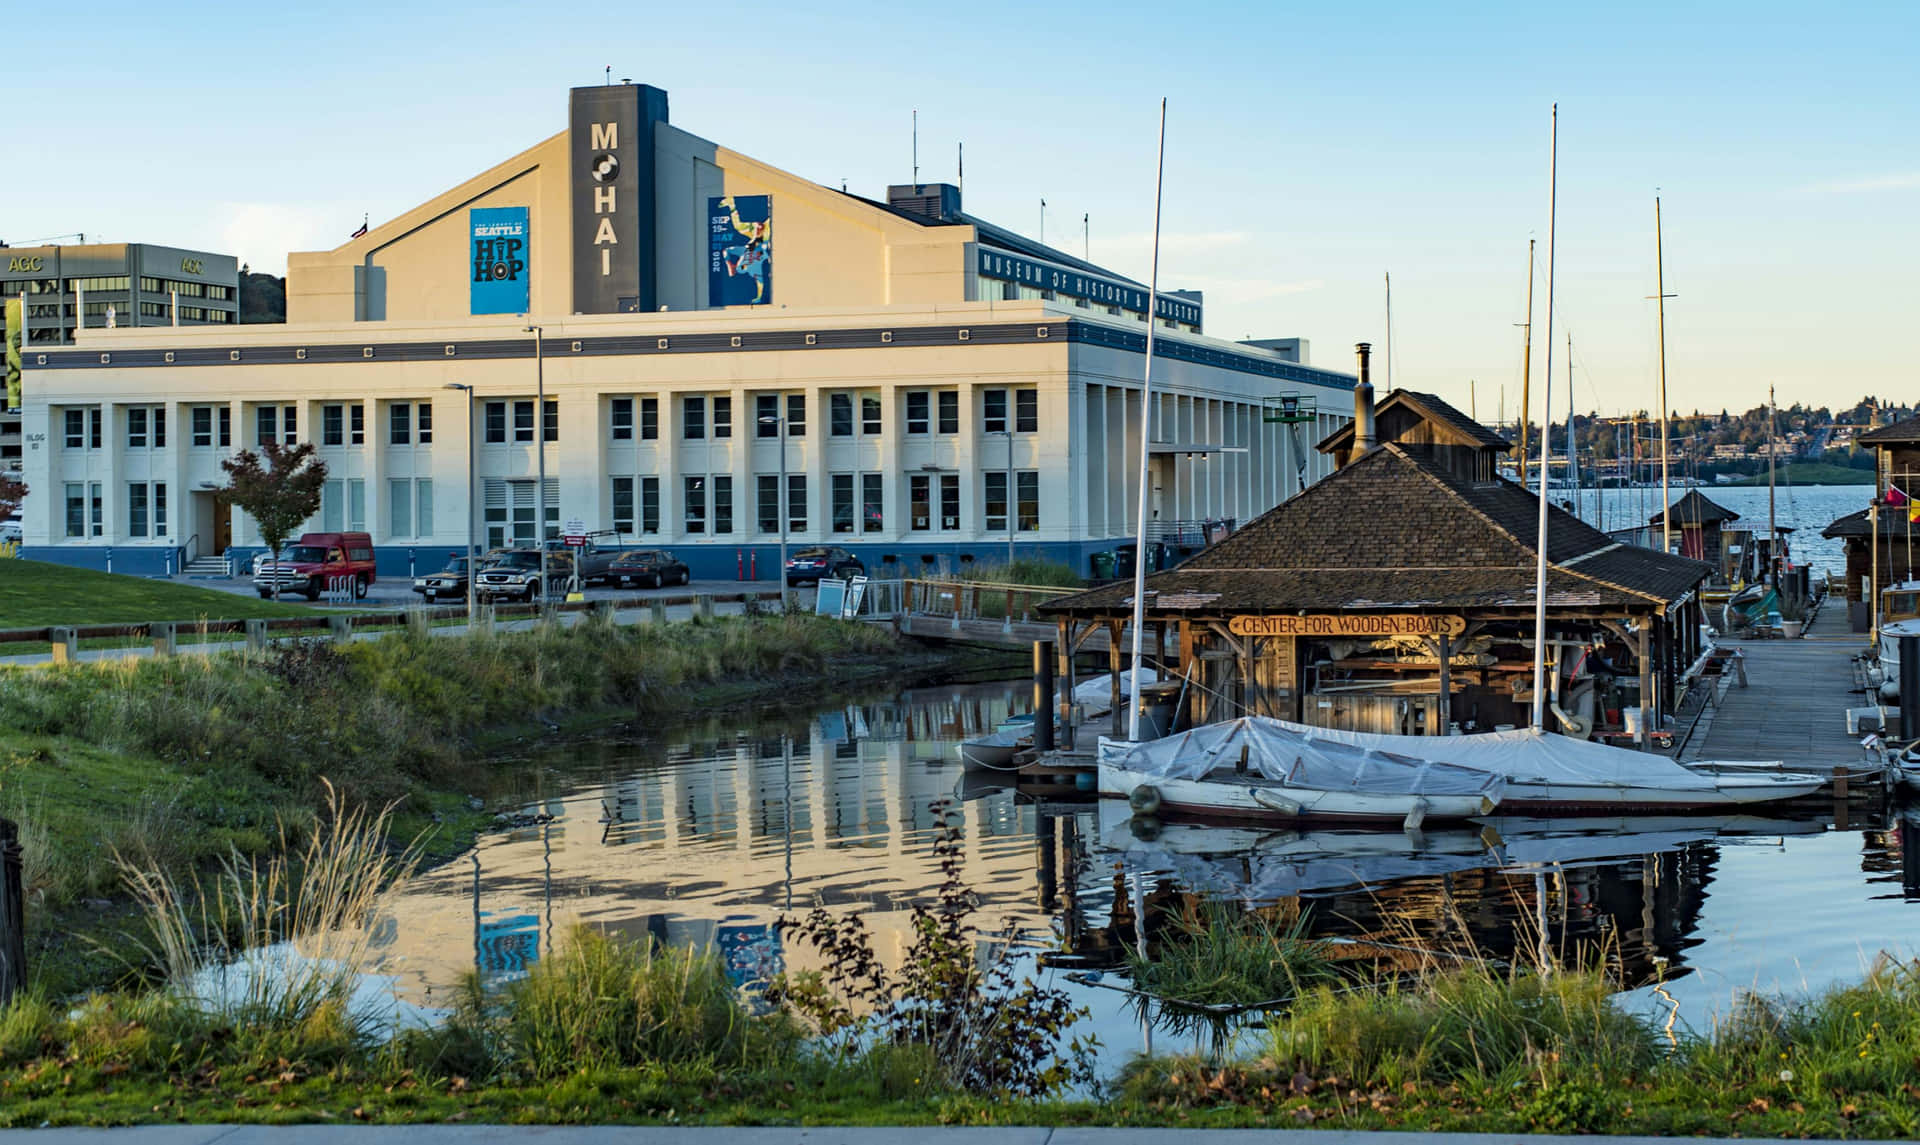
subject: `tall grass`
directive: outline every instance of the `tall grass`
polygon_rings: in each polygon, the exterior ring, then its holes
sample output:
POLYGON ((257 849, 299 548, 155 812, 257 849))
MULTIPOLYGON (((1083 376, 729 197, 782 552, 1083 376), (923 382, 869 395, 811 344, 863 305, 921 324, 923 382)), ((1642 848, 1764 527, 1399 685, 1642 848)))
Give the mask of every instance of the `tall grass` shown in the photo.
POLYGON ((1302 919, 1287 924, 1264 913, 1242 910, 1237 904, 1208 900, 1190 915, 1182 916, 1144 953, 1136 947, 1127 950, 1127 965, 1135 987, 1165 1001, 1196 1006, 1250 1006, 1289 998, 1310 985, 1336 977, 1325 945, 1307 937, 1302 919))
POLYGON ((1080 588, 1085 586, 1085 578, 1069 564, 1033 557, 1017 557, 1011 562, 1002 561, 972 562, 961 566, 958 576, 963 582, 992 584, 1011 584, 1038 587, 1080 588))

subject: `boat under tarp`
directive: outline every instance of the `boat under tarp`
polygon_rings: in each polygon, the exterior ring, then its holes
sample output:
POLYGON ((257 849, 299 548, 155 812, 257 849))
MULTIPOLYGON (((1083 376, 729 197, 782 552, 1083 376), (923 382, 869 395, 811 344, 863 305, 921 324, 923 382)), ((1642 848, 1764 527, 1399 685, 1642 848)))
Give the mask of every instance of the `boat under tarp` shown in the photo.
POLYGON ((1661 755, 1527 729, 1458 736, 1414 737, 1311 728, 1279 721, 1269 721, 1284 728, 1363 749, 1431 760, 1487 772, 1505 779, 1502 811, 1521 815, 1662 812, 1717 809, 1797 798, 1817 791, 1826 781, 1823 776, 1787 771, 1779 761, 1705 761, 1685 766, 1661 755))
POLYGON ((1140 743, 1102 738, 1099 744, 1099 788, 1102 794, 1128 797, 1137 812, 1278 822, 1395 823, 1414 829, 1426 820, 1459 820, 1490 812, 1504 794, 1505 780, 1493 773, 1383 748, 1352 744, 1328 737, 1323 731, 1261 717, 1243 717, 1140 743))

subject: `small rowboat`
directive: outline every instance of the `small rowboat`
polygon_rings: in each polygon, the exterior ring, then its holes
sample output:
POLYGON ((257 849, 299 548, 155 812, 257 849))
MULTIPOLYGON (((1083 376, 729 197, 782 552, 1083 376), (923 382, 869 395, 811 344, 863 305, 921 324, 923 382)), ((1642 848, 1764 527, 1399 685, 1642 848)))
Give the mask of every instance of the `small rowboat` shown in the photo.
POLYGON ((970 771, 1012 771, 1016 769, 1014 758, 1030 739, 1029 733, 1002 730, 960 742, 957 749, 964 768, 970 771))

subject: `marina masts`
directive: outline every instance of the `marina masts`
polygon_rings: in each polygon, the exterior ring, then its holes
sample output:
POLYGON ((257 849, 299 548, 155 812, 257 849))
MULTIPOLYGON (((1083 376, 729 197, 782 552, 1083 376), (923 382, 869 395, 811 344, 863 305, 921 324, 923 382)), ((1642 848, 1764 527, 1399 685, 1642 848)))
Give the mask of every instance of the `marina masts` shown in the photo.
POLYGON ((1665 355, 1664 314, 1664 301, 1669 296, 1664 290, 1664 268, 1660 197, 1656 194, 1656 241, 1659 362, 1659 383, 1661 446, 1660 450, 1661 470, 1663 551, 1671 552, 1672 546, 1669 476, 1668 402, 1665 355))
POLYGON ((1550 140, 1549 186, 1550 190, 1549 225, 1546 362, 1543 374, 1549 384, 1543 386, 1543 411, 1540 456, 1540 487, 1538 501, 1533 699, 1530 725, 1534 731, 1543 730, 1546 693, 1545 667, 1546 663, 1547 566, 1549 442, 1551 421, 1551 332, 1553 324, 1557 209, 1557 102, 1553 106, 1550 140))
MULTIPOLYGON (((1535 259, 1534 254, 1535 240, 1530 238, 1528 248, 1529 253, 1528 260, 1526 321, 1521 324, 1524 330, 1522 392, 1520 397, 1519 460, 1520 483, 1524 488, 1528 480, 1530 401, 1531 332, 1533 321, 1533 286, 1535 259)), ((1545 484, 1543 474, 1542 489, 1543 495, 1545 484)))
POLYGON ((1163 97, 1160 113, 1159 138, 1157 157, 1153 247, 1141 403, 1140 445, 1138 476, 1136 553, 1133 598, 1131 655, 1133 683, 1129 692, 1129 742, 1140 742, 1141 716, 1138 699, 1143 663, 1142 637, 1145 623, 1146 525, 1149 495, 1149 466, 1151 435, 1151 377, 1155 339, 1153 315, 1157 309, 1157 284, 1167 100, 1163 97))

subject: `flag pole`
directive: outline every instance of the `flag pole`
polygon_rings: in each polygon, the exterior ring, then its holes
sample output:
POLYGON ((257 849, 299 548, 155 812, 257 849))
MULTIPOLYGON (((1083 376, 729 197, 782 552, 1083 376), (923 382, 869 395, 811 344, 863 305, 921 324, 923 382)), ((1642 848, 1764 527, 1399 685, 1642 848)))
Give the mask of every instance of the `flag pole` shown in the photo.
POLYGON ((1131 643, 1132 685, 1122 693, 1130 705, 1128 741, 1140 742, 1141 720, 1139 694, 1143 677, 1143 634, 1145 619, 1145 546, 1151 429, 1151 376, 1154 351, 1161 210, 1164 168, 1164 152, 1167 100, 1163 97, 1160 113, 1159 140, 1156 168, 1154 231, 1142 390, 1138 483, 1136 549, 1131 643))
POLYGON ((1536 572, 1535 648, 1531 729, 1538 733, 1544 728, 1546 644, 1548 533, 1549 512, 1548 507, 1552 379, 1551 362, 1555 283, 1557 204, 1557 102, 1553 107, 1550 134, 1550 176, 1549 241, 1546 308, 1545 368, 1542 375, 1549 381, 1543 388, 1544 406, 1541 427, 1539 461, 1540 476, 1536 572))

